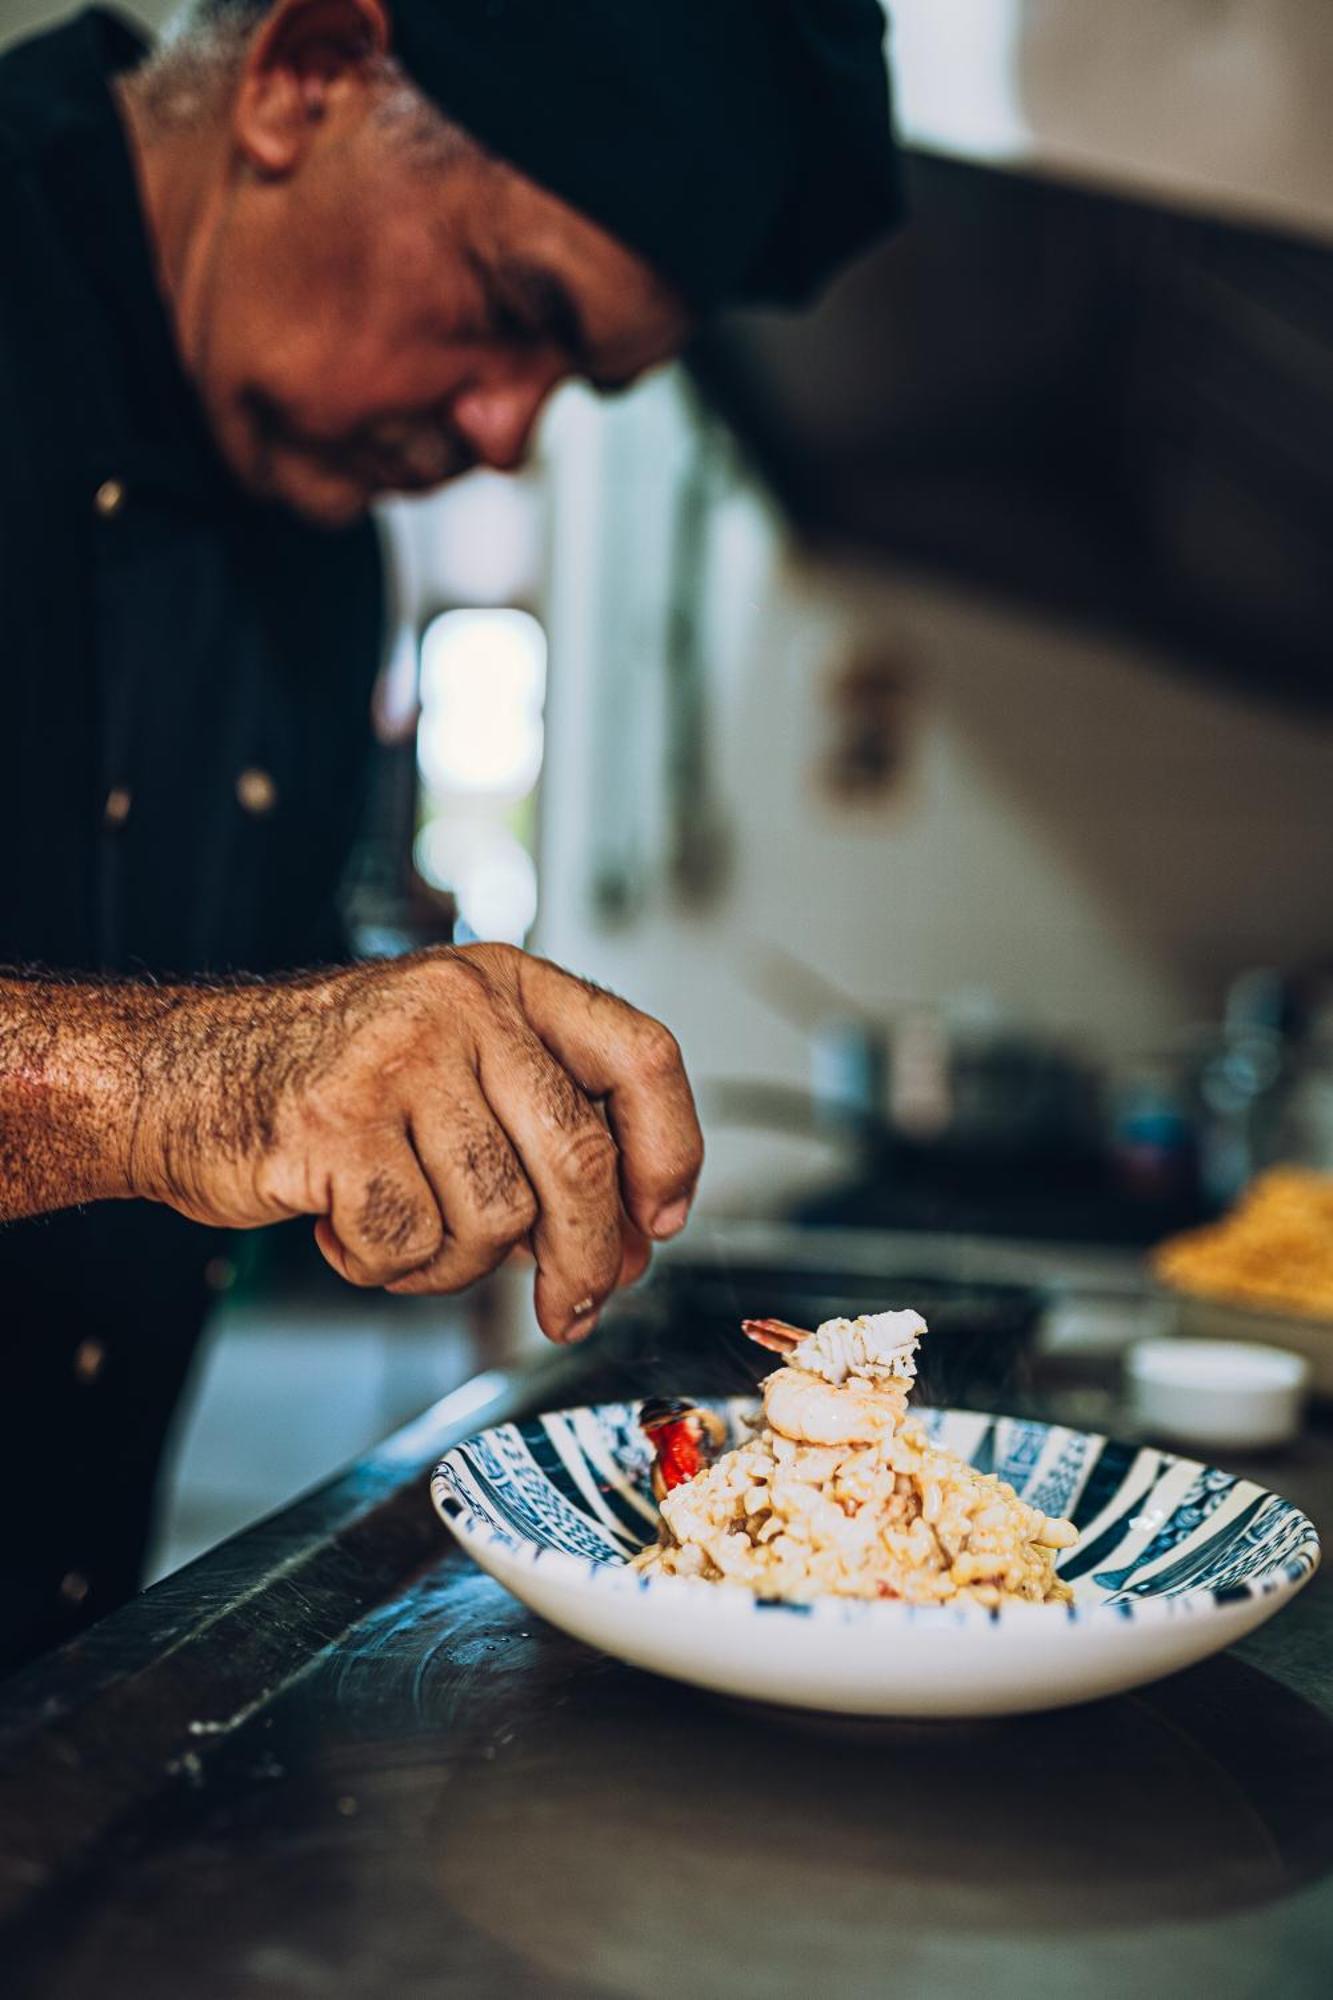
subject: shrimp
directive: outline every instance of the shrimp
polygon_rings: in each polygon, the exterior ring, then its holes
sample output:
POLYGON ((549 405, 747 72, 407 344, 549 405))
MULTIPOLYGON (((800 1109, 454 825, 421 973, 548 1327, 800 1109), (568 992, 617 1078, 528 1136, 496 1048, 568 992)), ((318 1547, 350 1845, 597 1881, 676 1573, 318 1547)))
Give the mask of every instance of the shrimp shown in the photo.
POLYGON ((744 1332, 763 1346, 788 1357, 788 1365, 768 1377, 761 1385, 766 1417, 773 1430, 796 1442, 814 1445, 853 1445, 877 1443, 895 1431, 902 1420, 910 1391, 910 1380, 885 1374, 874 1379, 832 1381, 794 1361, 799 1349, 817 1359, 810 1345, 816 1336, 781 1321, 768 1319, 743 1321, 744 1332))
POLYGON ((798 1443, 827 1446, 875 1444, 894 1432, 904 1416, 908 1394, 906 1384, 880 1390, 866 1385, 833 1386, 819 1376, 791 1366, 777 1370, 761 1384, 766 1418, 774 1431, 798 1443))

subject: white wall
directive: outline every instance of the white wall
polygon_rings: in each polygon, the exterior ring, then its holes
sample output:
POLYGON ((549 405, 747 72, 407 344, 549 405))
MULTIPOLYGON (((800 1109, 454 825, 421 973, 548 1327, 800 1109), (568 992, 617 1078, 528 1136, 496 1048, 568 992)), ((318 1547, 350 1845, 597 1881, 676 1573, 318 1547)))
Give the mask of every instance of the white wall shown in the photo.
POLYGON ((1327 115, 1326 81, 1333 58, 1333 12, 1313 0, 1118 0, 1106 7, 1085 0, 888 0, 898 123, 908 141, 924 150, 1005 163, 1231 218, 1308 231, 1327 240, 1333 231, 1333 128, 1327 115))
MULTIPOLYGON (((713 907, 694 913, 676 904, 661 872, 662 651, 625 619, 637 604, 650 628, 661 590, 663 496, 684 449, 689 422, 668 377, 603 411, 581 398, 559 410, 549 440, 557 523, 553 562, 550 742, 540 946, 670 1020, 701 1078, 760 1077, 807 1082, 807 1041, 749 990, 746 970, 755 942, 782 941, 867 1006, 888 1011, 983 986, 1011 1014, 1118 1054, 1147 1048, 1216 1008, 1227 978, 1245 965, 1333 954, 1333 729, 1283 717, 1190 680, 1130 648, 906 574, 798 564, 759 501, 741 484, 722 510, 710 653, 715 759, 732 841, 731 878, 713 907), (908 661, 919 685, 905 781, 879 809, 841 810, 818 789, 829 670, 866 641, 908 661), (599 924, 589 896, 591 858, 630 818, 639 822, 633 844, 653 857, 641 915, 619 929, 599 924), (617 727, 609 742, 600 711, 619 683, 617 727), (620 759, 637 774, 629 787, 615 781, 620 759), (638 521, 638 560, 625 554, 638 521), (615 570, 603 552, 615 533, 615 570)), ((754 1176, 781 1175, 795 1156, 790 1148, 726 1140, 714 1149, 713 1197, 730 1203, 754 1176)))

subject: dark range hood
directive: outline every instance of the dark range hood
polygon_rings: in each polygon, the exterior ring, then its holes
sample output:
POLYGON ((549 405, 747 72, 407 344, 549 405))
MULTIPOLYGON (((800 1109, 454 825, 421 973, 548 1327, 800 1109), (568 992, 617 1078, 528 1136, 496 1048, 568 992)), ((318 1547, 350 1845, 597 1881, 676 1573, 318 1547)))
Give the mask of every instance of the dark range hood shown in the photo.
POLYGON ((807 316, 751 315, 726 322, 698 343, 692 366, 706 398, 724 414, 807 543, 842 554, 885 558, 949 575, 1148 643, 1188 669, 1226 678, 1252 694, 1333 710, 1333 251, 1317 242, 919 152, 908 159, 911 223, 849 275, 807 316))

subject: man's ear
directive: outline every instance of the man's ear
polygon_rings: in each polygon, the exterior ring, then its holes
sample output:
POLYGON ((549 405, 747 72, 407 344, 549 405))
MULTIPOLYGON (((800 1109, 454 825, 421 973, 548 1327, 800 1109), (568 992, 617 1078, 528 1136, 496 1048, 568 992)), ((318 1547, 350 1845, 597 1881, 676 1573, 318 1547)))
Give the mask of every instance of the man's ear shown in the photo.
POLYGON ((234 140, 254 169, 269 179, 290 174, 300 162, 315 128, 351 93, 365 92, 371 63, 389 50, 389 19, 384 0, 280 0, 258 29, 246 55, 232 111, 234 140))

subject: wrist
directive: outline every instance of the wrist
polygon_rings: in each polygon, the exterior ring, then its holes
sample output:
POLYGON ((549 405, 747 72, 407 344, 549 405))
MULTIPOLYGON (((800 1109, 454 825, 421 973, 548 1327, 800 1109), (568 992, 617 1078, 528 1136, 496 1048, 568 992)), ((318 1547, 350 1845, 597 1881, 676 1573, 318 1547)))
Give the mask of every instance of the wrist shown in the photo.
POLYGON ((106 1199, 125 1198, 136 1192, 132 1165, 138 1102, 138 1005, 151 989, 97 987, 17 978, 0 980, 0 1127, 6 1142, 0 1149, 0 1220, 106 1199))
POLYGON ((181 1207, 190 1115, 199 1123, 201 1079, 190 1053, 195 1039, 192 1029, 200 1007, 211 995, 183 989, 140 989, 139 1002, 123 1034, 114 1035, 104 1053, 104 1082, 109 1100, 119 1109, 119 1158, 124 1194, 140 1199, 181 1207))
POLYGON ((63 1038, 54 1089, 75 1109, 80 1129, 87 1134, 89 1170, 98 1183, 84 1199, 156 1198, 144 1128, 145 1059, 152 1030, 152 1011, 142 1003, 149 997, 149 989, 106 989, 87 1000, 74 1032, 63 1038))

